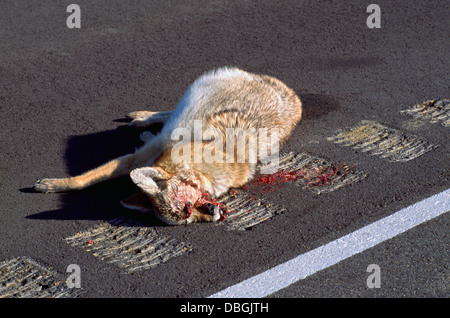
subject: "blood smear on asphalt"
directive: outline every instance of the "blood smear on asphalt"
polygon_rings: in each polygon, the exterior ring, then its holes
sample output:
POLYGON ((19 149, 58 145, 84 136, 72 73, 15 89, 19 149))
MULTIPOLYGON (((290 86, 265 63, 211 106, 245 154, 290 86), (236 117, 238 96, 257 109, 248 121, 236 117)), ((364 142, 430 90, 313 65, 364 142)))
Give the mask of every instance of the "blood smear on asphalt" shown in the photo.
POLYGON ((350 166, 344 163, 342 164, 331 164, 323 166, 307 167, 298 170, 292 171, 281 170, 271 174, 259 176, 252 181, 252 185, 261 186, 264 193, 274 191, 278 188, 283 186, 284 183, 290 182, 303 183, 305 187, 324 186, 329 185, 338 178, 345 177, 352 170, 350 166))

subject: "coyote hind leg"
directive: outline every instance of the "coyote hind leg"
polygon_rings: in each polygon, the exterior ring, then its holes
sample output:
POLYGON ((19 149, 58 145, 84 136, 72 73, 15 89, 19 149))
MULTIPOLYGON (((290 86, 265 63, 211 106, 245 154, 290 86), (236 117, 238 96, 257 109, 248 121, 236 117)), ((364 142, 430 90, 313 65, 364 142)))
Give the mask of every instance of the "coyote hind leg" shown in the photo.
POLYGON ((156 123, 164 123, 168 120, 172 113, 172 111, 157 112, 145 111, 135 111, 137 112, 132 112, 127 115, 127 118, 131 120, 129 126, 135 128, 145 128, 152 125, 156 123))

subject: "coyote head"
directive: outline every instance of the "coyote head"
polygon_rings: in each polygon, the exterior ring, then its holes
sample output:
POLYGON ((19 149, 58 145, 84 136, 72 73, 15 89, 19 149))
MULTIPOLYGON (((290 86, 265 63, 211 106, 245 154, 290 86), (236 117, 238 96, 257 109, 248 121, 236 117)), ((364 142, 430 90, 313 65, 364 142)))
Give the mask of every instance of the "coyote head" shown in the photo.
POLYGON ((203 194, 199 186, 199 181, 195 179, 192 175, 185 173, 178 174, 174 176, 169 174, 161 168, 157 167, 146 167, 133 170, 130 174, 132 180, 143 192, 149 198, 156 216, 165 223, 172 225, 185 224, 197 221, 215 221, 221 218, 220 212, 218 208, 210 207, 202 200, 203 194))

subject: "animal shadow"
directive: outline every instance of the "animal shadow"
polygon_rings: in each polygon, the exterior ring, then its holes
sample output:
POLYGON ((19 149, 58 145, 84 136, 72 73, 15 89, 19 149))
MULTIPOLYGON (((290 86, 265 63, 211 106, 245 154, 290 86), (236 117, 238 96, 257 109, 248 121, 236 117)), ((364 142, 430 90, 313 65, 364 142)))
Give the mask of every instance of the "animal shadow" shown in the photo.
MULTIPOLYGON (((162 223, 151 214, 145 214, 123 208, 119 201, 141 190, 126 176, 98 184, 79 191, 72 191, 54 195, 60 195, 61 201, 61 208, 57 210, 41 212, 27 217, 31 219, 82 220, 110 220, 120 216, 130 216, 149 225, 162 223)), ((74 176, 95 168, 117 157, 134 152, 136 148, 142 146, 139 136, 139 132, 124 125, 112 130, 69 137, 64 157, 69 175, 74 176)), ((156 133, 162 128, 156 124, 150 131, 156 133)), ((30 192, 30 189, 22 189, 21 192, 30 192)))

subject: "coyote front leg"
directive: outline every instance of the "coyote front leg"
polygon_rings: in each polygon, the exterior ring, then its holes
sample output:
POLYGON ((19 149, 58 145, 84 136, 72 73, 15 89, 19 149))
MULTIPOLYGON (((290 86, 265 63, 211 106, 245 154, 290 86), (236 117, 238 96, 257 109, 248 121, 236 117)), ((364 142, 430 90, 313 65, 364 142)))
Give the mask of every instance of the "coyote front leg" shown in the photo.
POLYGON ((83 189, 94 184, 129 174, 133 169, 141 167, 152 162, 159 153, 160 149, 152 148, 151 145, 141 148, 140 150, 133 154, 126 155, 113 160, 99 167, 75 177, 61 178, 43 179, 36 182, 34 186, 34 189, 39 192, 60 192, 83 189))
POLYGON ((34 189, 39 192, 62 192, 72 190, 79 190, 94 184, 127 174, 134 168, 135 155, 127 155, 111 161, 99 167, 78 176, 65 178, 61 178, 43 179, 36 182, 34 189))

